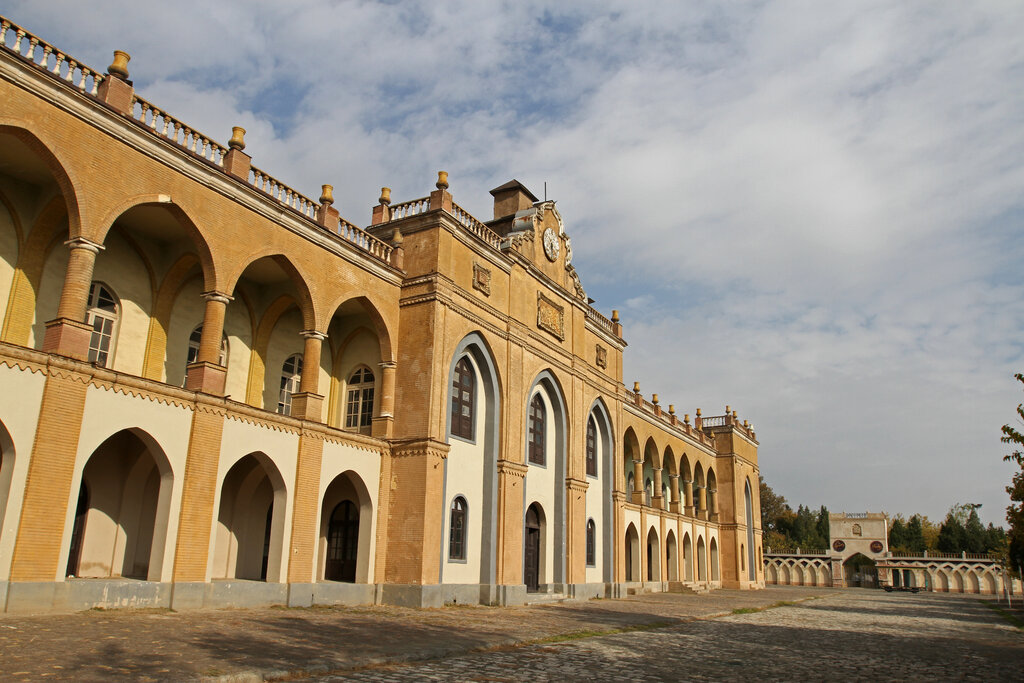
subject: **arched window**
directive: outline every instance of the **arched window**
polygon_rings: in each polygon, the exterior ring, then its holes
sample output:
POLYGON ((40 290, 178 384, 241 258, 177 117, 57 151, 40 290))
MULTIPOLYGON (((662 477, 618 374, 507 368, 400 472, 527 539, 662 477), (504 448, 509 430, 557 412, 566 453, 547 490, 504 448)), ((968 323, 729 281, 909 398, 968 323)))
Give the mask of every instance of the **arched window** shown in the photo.
POLYGON ((596 526, 592 518, 587 522, 586 533, 586 565, 590 567, 596 566, 596 526))
POLYGON ((649 477, 645 481, 644 494, 645 492, 645 505, 650 506, 652 502, 653 490, 653 482, 649 477))
MULTIPOLYGON (((190 364, 196 362, 198 358, 202 334, 202 325, 199 325, 191 334, 189 338, 186 364, 190 364)), ((226 335, 223 335, 218 361, 218 365, 227 366, 228 344, 226 335)))
POLYGON ((280 386, 279 400, 277 412, 286 415, 290 415, 292 396, 299 389, 303 364, 302 354, 294 354, 286 359, 282 367, 280 386))
POLYGON ((528 461, 533 464, 545 465, 545 410, 543 401, 537 393, 530 402, 529 417, 528 461))
POLYGON ((592 415, 588 420, 586 435, 586 474, 590 476, 597 476, 596 425, 592 415))
POLYGON ((473 438, 474 407, 475 395, 475 378, 472 366, 467 358, 463 357, 455 365, 452 390, 451 419, 451 434, 471 441, 473 438))
POLYGON ((92 328, 88 357, 89 361, 103 367, 107 366, 114 352, 119 314, 119 303, 115 294, 103 284, 99 282, 93 282, 90 288, 86 321, 92 328))
POLYGON ((463 497, 459 496, 453 500, 450 515, 449 548, 449 560, 466 560, 466 502, 463 497))
POLYGON ((349 379, 347 396, 345 425, 346 429, 368 430, 372 425, 372 419, 374 396, 374 376, 371 370, 364 365, 355 370, 349 379))
POLYGON ((626 478, 626 493, 631 496, 634 491, 634 476, 632 472, 628 472, 626 478))

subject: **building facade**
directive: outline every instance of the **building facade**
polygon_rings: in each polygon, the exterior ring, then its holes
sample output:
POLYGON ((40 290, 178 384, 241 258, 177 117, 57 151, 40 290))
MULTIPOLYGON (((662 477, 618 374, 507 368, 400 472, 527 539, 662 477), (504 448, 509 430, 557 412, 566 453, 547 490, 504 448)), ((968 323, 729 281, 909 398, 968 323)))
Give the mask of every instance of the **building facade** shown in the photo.
POLYGON ((444 171, 427 197, 395 204, 385 187, 365 229, 339 216, 328 184, 315 202, 252 165, 240 127, 224 147, 136 94, 127 74, 128 56, 120 52, 104 74, 91 69, 5 19, 0 19, 0 419, 0 603, 8 611, 90 607, 372 603, 521 603, 536 591, 587 599, 636 589, 669 590, 688 585, 763 587, 756 434, 733 412, 690 420, 622 385, 623 328, 591 308, 572 263, 571 242, 554 201, 540 201, 516 180, 494 189, 494 219, 482 223, 454 203, 444 171))

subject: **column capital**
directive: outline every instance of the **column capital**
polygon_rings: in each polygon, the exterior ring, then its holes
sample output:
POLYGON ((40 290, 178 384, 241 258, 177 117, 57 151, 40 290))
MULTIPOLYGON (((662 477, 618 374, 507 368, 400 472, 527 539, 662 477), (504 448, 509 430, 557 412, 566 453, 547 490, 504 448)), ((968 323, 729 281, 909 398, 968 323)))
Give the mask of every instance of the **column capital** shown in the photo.
POLYGON ((678 474, 673 473, 669 473, 669 475, 668 475, 671 480, 675 480, 679 479, 680 475, 678 474))
POLYGON ((378 363, 378 366, 384 369, 392 369, 397 368, 397 361, 382 361, 378 363))
POLYGON ((232 301, 233 301, 233 297, 227 294, 214 290, 203 292, 200 295, 207 301, 221 303, 226 305, 232 301))
POLYGON ((104 245, 93 241, 83 237, 77 237, 65 241, 64 245, 70 249, 84 249, 94 254, 98 254, 98 252, 105 249, 104 245))
POLYGON ((307 339, 316 339, 320 341, 326 340, 327 334, 320 332, 316 330, 304 330, 300 332, 300 336, 307 339))

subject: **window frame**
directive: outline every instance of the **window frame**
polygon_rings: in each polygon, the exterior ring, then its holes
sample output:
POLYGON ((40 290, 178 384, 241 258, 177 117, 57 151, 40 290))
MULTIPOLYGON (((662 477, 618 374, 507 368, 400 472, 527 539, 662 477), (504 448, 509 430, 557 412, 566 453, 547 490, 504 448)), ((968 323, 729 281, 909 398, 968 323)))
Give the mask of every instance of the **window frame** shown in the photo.
POLYGON ((468 510, 468 504, 464 496, 458 495, 453 498, 449 511, 449 523, 448 561, 463 563, 467 562, 468 510), (462 524, 457 530, 456 526, 457 522, 462 524))
POLYGON ((119 328, 121 310, 120 299, 110 286, 99 280, 91 282, 89 291, 86 315, 86 323, 92 327, 89 343, 88 354, 88 361, 98 366, 107 368, 112 367, 119 328), (114 309, 112 312, 100 305, 101 292, 105 292, 114 309), (104 328, 101 321, 101 330, 96 328, 98 320, 110 323, 108 327, 104 328), (104 355, 103 360, 99 360, 100 354, 104 355), (105 349, 102 345, 105 340, 105 349))
POLYGON ((454 365, 450 389, 450 423, 449 432, 452 436, 474 442, 476 391, 477 380, 474 368, 467 355, 463 355, 454 365))
POLYGON ((596 525, 592 517, 587 521, 586 532, 586 553, 585 555, 587 567, 596 567, 596 525))
POLYGON ((303 366, 303 354, 299 353, 295 353, 288 356, 282 365, 280 376, 280 381, 279 398, 277 412, 283 415, 290 416, 292 401, 292 396, 297 393, 301 385, 301 378, 303 366), (293 371, 286 375, 286 368, 290 361, 293 363, 293 371))
POLYGON ((598 476, 597 456, 597 429, 593 414, 588 417, 585 440, 586 458, 586 475, 595 478, 598 476))
POLYGON ((530 465, 546 466, 546 423, 547 411, 544 401, 539 392, 534 394, 529 403, 528 418, 527 460, 530 465))
POLYGON ((356 367, 350 374, 346 383, 344 423, 344 429, 361 433, 371 433, 372 425, 375 396, 376 377, 372 370, 364 364, 356 367), (355 381, 356 375, 359 375, 359 380, 355 381))

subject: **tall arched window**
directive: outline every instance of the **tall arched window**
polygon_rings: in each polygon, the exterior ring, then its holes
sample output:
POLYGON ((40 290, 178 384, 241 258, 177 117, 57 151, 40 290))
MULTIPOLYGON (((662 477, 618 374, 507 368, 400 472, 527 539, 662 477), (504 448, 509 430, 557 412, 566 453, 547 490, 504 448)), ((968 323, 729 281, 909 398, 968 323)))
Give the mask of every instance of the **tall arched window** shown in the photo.
POLYGON ((587 522, 586 533, 586 565, 591 567, 596 566, 596 526, 592 518, 587 522))
POLYGON ((348 384, 345 425, 346 429, 368 430, 372 425, 372 419, 374 395, 374 376, 371 370, 364 365, 355 370, 349 379, 348 384))
POLYGON ((90 342, 88 360, 100 366, 106 367, 113 355, 119 318, 119 303, 115 294, 105 285, 99 282, 93 282, 90 288, 86 321, 93 328, 90 342))
POLYGON ((292 402, 292 395, 298 391, 300 384, 303 362, 301 354, 294 354, 286 359, 282 367, 280 386, 279 400, 277 412, 289 416, 292 402))
POLYGON ((597 476, 597 459, 596 436, 596 425, 592 415, 588 420, 586 435, 586 474, 590 476, 597 476))
MULTIPOLYGON (((198 358, 202 334, 202 325, 199 325, 191 334, 189 338, 186 364, 190 364, 196 362, 198 358)), ((227 335, 223 335, 218 361, 218 365, 226 366, 227 362, 228 346, 227 335)))
POLYGON ((545 421, 546 417, 544 404, 539 394, 535 394, 530 403, 529 416, 529 430, 528 459, 531 464, 545 465, 545 421))
POLYGON ((645 505, 650 506, 652 502, 653 490, 653 483, 652 479, 648 478, 645 481, 644 491, 645 495, 645 505))
POLYGON ((459 496, 453 500, 450 512, 449 547, 449 560, 466 560, 466 502, 463 497, 459 496))
POLYGON ((474 405, 475 393, 475 377, 472 366, 467 358, 463 357, 456 364, 453 377, 451 413, 451 431, 452 435, 471 440, 473 439, 474 405))

